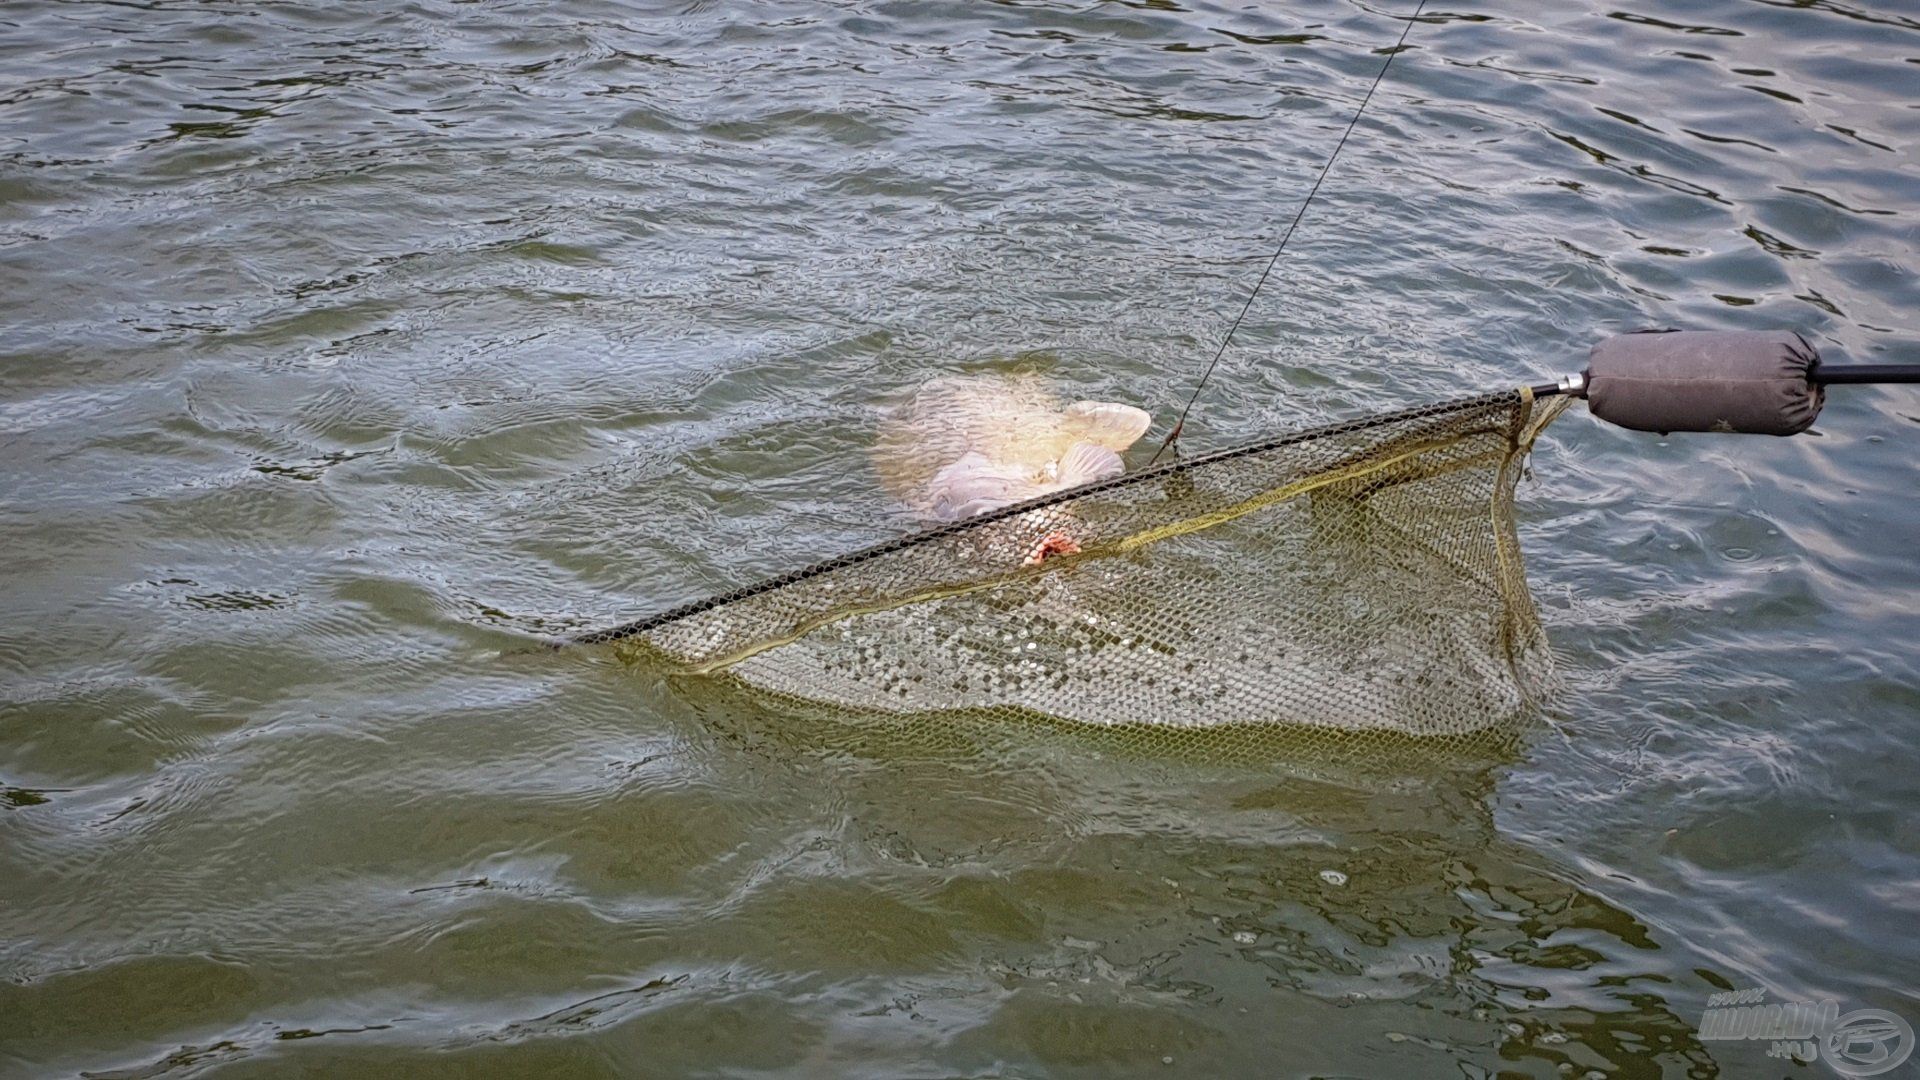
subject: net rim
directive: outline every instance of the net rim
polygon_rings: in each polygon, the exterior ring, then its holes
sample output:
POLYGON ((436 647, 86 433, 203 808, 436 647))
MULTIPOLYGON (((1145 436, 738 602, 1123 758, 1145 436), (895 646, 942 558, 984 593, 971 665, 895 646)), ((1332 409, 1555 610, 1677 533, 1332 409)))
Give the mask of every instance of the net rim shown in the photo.
POLYGON ((1116 490, 1223 461, 1268 451, 1313 439, 1332 437, 1405 421, 1465 412, 1517 399, 1523 404, 1532 405, 1535 395, 1525 386, 1440 403, 1423 405, 1293 431, 1085 485, 1064 489, 959 521, 901 536, 611 627, 555 641, 553 647, 602 645, 621 641, 698 614, 897 552, 960 534, 997 522, 1102 492, 1116 490))

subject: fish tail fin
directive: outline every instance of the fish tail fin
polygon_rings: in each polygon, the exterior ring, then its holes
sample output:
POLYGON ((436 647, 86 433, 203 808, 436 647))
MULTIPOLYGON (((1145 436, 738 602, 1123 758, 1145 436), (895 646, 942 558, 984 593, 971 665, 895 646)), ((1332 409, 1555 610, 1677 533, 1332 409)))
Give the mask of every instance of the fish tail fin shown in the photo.
POLYGON ((1119 455, 1109 448, 1085 441, 1080 441, 1073 444, 1060 460, 1058 468, 1058 483, 1060 487, 1074 487, 1116 477, 1124 473, 1124 464, 1119 455))

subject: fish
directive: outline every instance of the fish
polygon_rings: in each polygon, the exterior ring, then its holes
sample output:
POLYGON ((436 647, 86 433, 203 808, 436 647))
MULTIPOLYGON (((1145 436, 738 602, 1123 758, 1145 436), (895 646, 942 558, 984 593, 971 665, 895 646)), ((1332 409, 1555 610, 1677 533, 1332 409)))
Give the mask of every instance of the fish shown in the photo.
POLYGON ((961 520, 1055 492, 1119 476, 1124 472, 1124 463, 1114 450, 1086 441, 1075 441, 1060 458, 1044 461, 1037 469, 1020 461, 996 460, 978 451, 970 451, 935 474, 928 485, 929 503, 933 517, 941 521, 961 520))
MULTIPOLYGON (((876 445, 876 465, 888 487, 924 519, 942 523, 961 521, 1049 494, 1118 477, 1126 471, 1122 455, 1152 426, 1149 412, 1118 402, 1083 400, 1065 404, 1039 380, 1022 376, 985 375, 934 380, 922 386, 909 402, 889 414, 876 445)), ((1056 511, 1048 514, 1049 530, 1021 552, 1023 565, 1034 566, 1052 556, 1080 553, 1069 516, 1056 511)))

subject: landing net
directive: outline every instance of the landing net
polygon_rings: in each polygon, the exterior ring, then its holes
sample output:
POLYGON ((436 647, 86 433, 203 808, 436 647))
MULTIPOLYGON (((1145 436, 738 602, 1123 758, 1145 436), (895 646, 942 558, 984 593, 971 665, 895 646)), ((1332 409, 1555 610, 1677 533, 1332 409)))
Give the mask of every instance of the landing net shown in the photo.
POLYGON ((1307 430, 1053 495, 861 551, 576 640, 619 644, 682 673, 732 680, 766 696, 848 717, 902 724, 950 724, 970 717, 1094 726, 1151 749, 1157 741, 1205 730, 1210 753, 1232 758, 1283 750, 1300 741, 1430 740, 1464 749, 1505 738, 1533 711, 1551 682, 1550 653, 1529 594, 1511 516, 1521 459, 1565 400, 1538 403, 1522 389, 1307 430))

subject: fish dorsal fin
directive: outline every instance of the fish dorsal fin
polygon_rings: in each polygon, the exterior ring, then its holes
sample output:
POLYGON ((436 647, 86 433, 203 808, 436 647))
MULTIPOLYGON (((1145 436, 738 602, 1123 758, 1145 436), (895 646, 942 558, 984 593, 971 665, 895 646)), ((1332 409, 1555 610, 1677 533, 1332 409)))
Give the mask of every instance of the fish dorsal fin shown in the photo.
POLYGON ((1057 480, 1058 488, 1074 487, 1120 476, 1124 471, 1124 462, 1113 450, 1084 440, 1073 444, 1059 462, 1057 480))
POLYGON ((1145 434, 1151 424, 1150 413, 1135 407, 1114 402, 1078 401, 1067 406, 1064 410, 1075 436, 1115 452, 1124 451, 1145 434))

